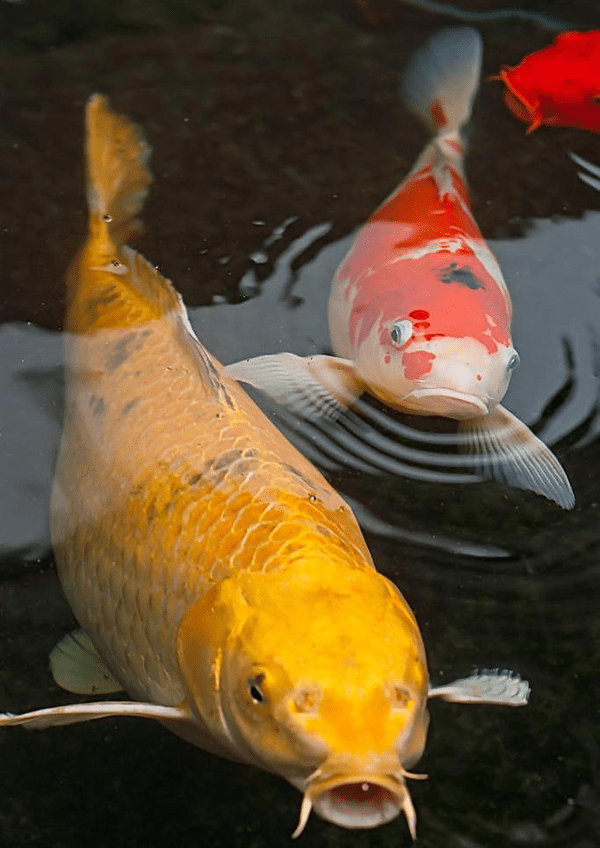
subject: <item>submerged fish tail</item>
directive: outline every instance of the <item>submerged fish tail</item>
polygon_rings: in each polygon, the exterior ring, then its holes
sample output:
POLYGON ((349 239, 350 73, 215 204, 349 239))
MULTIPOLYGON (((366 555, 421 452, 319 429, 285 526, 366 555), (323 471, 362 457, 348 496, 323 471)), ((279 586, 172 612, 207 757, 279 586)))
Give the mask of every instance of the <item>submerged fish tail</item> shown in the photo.
POLYGON ((468 27, 447 28, 437 33, 414 55, 405 72, 401 84, 401 96, 407 108, 418 116, 436 134, 458 134, 460 129, 469 120, 481 73, 482 49, 481 37, 475 29, 468 27))
POLYGON ((89 333, 104 328, 131 327, 172 314, 187 323, 187 318, 179 296, 170 282, 139 254, 125 244, 141 231, 141 224, 138 219, 152 179, 147 163, 151 150, 138 127, 126 118, 113 112, 105 98, 95 93, 86 105, 86 162, 89 227, 87 242, 70 267, 67 279, 68 308, 65 328, 70 332, 89 333))
POLYGON ((126 242, 140 231, 141 226, 137 218, 144 204, 152 179, 148 166, 150 148, 138 127, 126 118, 113 112, 103 96, 96 94, 89 99, 86 109, 86 165, 90 236, 104 237, 115 247, 126 242))

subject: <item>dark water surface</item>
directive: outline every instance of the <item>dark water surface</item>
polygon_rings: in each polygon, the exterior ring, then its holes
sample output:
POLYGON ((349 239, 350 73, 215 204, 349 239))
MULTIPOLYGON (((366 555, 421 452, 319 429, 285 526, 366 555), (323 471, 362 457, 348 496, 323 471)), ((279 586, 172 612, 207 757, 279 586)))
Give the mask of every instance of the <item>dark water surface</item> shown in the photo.
MULTIPOLYGON (((223 361, 282 349, 307 354, 328 349, 325 309, 329 281, 352 233, 406 172, 426 138, 397 101, 397 76, 415 45, 450 19, 391 2, 319 5, 309 2, 248 2, 178 13, 152 6, 155 30, 139 25, 132 34, 110 34, 110 24, 81 27, 74 45, 59 27, 34 30, 35 6, 0 5, 13 55, 2 58, 0 242, 4 269, 0 314, 0 709, 16 712, 70 701, 50 679, 47 654, 74 622, 56 579, 47 528, 47 500, 61 417, 60 327, 63 310, 63 274, 85 231, 81 128, 84 102, 93 90, 107 92, 116 108, 140 122, 153 146, 154 185, 144 217, 147 231, 137 245, 182 291, 199 338, 223 361)), ((499 83, 483 82, 473 120, 467 169, 475 215, 503 268, 515 304, 514 339, 522 359, 504 404, 552 444, 573 483, 578 505, 568 514, 541 498, 493 483, 442 483, 335 468, 330 455, 324 470, 356 507, 378 568, 396 581, 416 614, 425 641, 432 684, 468 674, 473 668, 511 668, 531 682, 531 700, 524 710, 432 703, 429 742, 419 768, 431 777, 410 787, 418 814, 418 844, 451 848, 533 845, 590 848, 600 845, 600 717, 597 680, 600 667, 600 478, 598 464, 600 352, 600 193, 579 181, 569 151, 600 164, 600 137, 570 130, 542 130, 530 137, 502 104, 499 83)), ((281 846, 295 827, 301 797, 281 779, 215 758, 186 744, 153 723, 125 718, 38 732, 0 730, 0 846, 281 846)), ((550 32, 523 21, 491 21, 483 25, 485 75, 550 42, 550 32)), ((300 839, 305 846, 395 846, 410 843, 403 820, 366 833, 340 830, 313 817, 300 839)), ((596 1, 535 5, 537 9, 588 27, 600 24, 596 1)), ((318 444, 318 435, 296 423, 294 437, 310 451, 318 444)), ((472 0, 471 10, 492 7, 472 0)))

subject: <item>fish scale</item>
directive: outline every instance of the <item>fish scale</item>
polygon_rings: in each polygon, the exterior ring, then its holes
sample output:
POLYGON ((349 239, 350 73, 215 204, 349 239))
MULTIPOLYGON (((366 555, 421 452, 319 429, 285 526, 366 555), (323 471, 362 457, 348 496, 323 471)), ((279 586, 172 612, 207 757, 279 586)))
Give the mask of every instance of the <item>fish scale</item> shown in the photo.
POLYGON ((396 586, 377 572, 351 510, 310 463, 290 445, 193 335, 181 298, 156 269, 123 243, 139 229, 135 219, 151 181, 146 165, 148 149, 135 125, 112 112, 103 97, 93 96, 86 107, 90 235, 69 273, 65 350, 65 421, 52 493, 51 530, 61 584, 83 630, 64 636, 49 656, 55 682, 76 694, 106 694, 123 688, 133 700, 68 704, 18 715, 0 714, 0 726, 22 724, 39 728, 112 716, 155 718, 183 738, 213 753, 262 767, 283 776, 304 795, 295 836, 303 829, 311 810, 342 827, 375 827, 404 813, 412 836, 416 834, 416 814, 405 782, 426 743, 428 697, 519 705, 527 702, 528 684, 506 673, 480 675, 440 688, 429 688, 424 648, 415 618, 396 586))
MULTIPOLYGON (((245 568, 273 569, 310 545, 318 544, 324 559, 361 558, 371 567, 371 559, 347 507, 303 457, 295 452, 274 428, 250 426, 241 390, 232 381, 225 390, 229 402, 223 406, 220 392, 212 392, 190 366, 189 358, 201 358, 197 345, 181 346, 182 322, 168 313, 165 320, 156 318, 152 303, 145 311, 126 274, 113 281, 101 314, 88 306, 98 301, 97 276, 104 272, 96 272, 79 280, 68 326, 79 328, 68 340, 67 367, 67 414, 55 485, 71 507, 54 510, 53 537, 65 553, 58 559, 59 573, 75 615, 104 658, 111 643, 109 668, 139 698, 160 698, 163 703, 177 704, 184 695, 176 681, 175 638, 183 606, 213 583, 245 568), (169 629, 142 624, 140 610, 148 610, 151 598, 163 611, 169 629), (99 588, 90 596, 90 572, 95 574, 98 588, 108 583, 111 597, 121 599, 122 606, 115 617, 99 588), (92 397, 105 398, 106 409, 89 424, 85 411, 92 397), (122 409, 140 397, 139 373, 153 390, 123 417, 122 409), (105 557, 89 557, 95 539, 110 540, 105 557), (132 556, 131 538, 151 539, 138 556, 132 556), (340 547, 340 531, 354 537, 354 544, 340 547), (140 654, 132 656, 126 648, 132 635, 140 654), (147 658, 161 655, 167 673, 147 658), (89 522, 82 523, 81 504, 88 504, 89 522), (147 311, 153 313, 144 330, 131 330, 147 318, 147 311), (98 466, 103 467, 102 491, 98 492, 98 466), (79 362, 88 364, 82 381, 77 368, 79 362), (199 440, 200 429, 210 432, 210 439, 199 440), (97 463, 89 445, 98 445, 97 463), (76 539, 72 534, 73 523, 80 528, 76 539), (199 479, 192 488, 188 481, 196 475, 199 479), (163 578, 177 572, 177 581, 163 578), (264 512, 273 503, 270 519, 264 512), (118 498, 129 499, 124 509, 118 498)), ((88 266, 98 264, 93 242, 86 247, 88 266)), ((119 260, 126 264, 131 258, 121 252, 119 260)), ((154 275, 158 285, 165 286, 165 280, 154 275)), ((178 310, 179 300, 169 301, 178 310)))

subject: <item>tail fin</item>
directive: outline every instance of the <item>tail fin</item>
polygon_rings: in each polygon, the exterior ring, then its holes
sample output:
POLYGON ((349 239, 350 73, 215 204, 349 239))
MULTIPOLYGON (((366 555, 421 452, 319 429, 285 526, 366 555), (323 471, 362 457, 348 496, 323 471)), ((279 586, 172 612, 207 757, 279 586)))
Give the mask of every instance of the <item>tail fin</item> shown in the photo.
POLYGON ((482 53, 482 41, 478 31, 469 27, 446 28, 433 35, 428 42, 415 53, 404 74, 401 84, 401 95, 406 106, 419 117, 434 131, 456 132, 469 120, 473 102, 480 80, 482 53))
POLYGON ((150 149, 138 127, 126 118, 114 113, 103 96, 95 94, 88 101, 86 109, 86 147, 87 193, 91 233, 107 237, 116 246, 125 243, 141 229, 141 224, 136 218, 143 206, 152 178, 147 165, 150 149))

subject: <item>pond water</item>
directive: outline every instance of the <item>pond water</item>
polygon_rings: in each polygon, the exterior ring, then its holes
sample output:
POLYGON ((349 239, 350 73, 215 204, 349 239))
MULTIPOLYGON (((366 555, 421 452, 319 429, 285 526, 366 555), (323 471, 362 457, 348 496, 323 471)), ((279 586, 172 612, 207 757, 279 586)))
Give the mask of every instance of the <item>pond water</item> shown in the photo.
MULTIPOLYGON (((0 59, 11 90, 5 89, 0 154, 4 207, 0 212, 4 275, 0 321, 0 709, 16 712, 70 701, 53 683, 46 659, 55 642, 75 624, 55 574, 47 523, 49 488, 61 425, 63 273, 85 230, 81 144, 82 105, 93 90, 108 92, 116 108, 139 121, 153 144, 153 185, 139 247, 183 292, 197 336, 222 362, 285 349, 302 355, 329 351, 326 309, 329 282, 356 229, 409 168, 426 138, 396 99, 397 76, 414 46, 449 18, 397 3, 317 6, 289 1, 277 7, 250 1, 193 13, 187 26, 126 34, 99 27, 78 44, 51 44, 37 52, 0 59)), ((418 618, 434 686, 483 668, 510 668, 531 682, 531 700, 524 709, 432 703, 429 741, 419 767, 430 779, 410 787, 418 814, 418 844, 448 848, 539 845, 592 848, 600 843, 600 724, 596 682, 600 659, 600 482, 598 463, 600 352, 600 192, 579 180, 570 152, 600 165, 599 137, 570 130, 541 130, 529 138, 503 105, 498 88, 484 82, 474 114, 467 168, 475 215, 507 278, 514 305, 513 338, 521 357, 504 404, 551 445, 569 474, 578 503, 567 513, 540 497, 495 483, 443 477, 425 463, 369 469, 360 440, 351 433, 341 441, 254 396, 347 498, 359 517, 377 567, 397 583, 418 618)), ((286 844, 298 818, 299 795, 279 778, 219 759, 187 745, 151 721, 110 720, 45 731, 0 730, 0 846, 198 845, 276 846, 286 844)), ((524 20, 490 20, 482 24, 486 75, 549 42, 551 33, 524 20)), ((301 839, 306 846, 397 846, 410 840, 403 820, 367 832, 341 830, 312 817, 301 839)), ((567 8, 576 24, 593 27, 597 4, 580 2, 567 8)), ((564 18, 564 3, 535 7, 564 18)), ((0 8, 13 25, 19 10, 0 8)), ((407 415, 386 426, 407 427, 407 415)), ((471 11, 494 6, 472 2, 471 11)))

